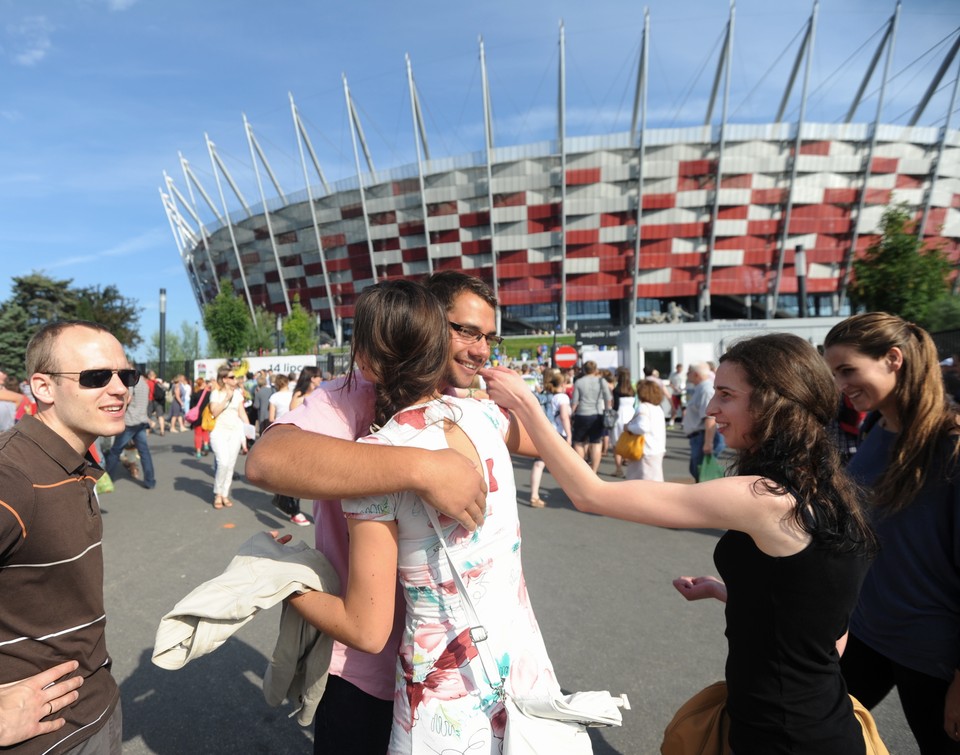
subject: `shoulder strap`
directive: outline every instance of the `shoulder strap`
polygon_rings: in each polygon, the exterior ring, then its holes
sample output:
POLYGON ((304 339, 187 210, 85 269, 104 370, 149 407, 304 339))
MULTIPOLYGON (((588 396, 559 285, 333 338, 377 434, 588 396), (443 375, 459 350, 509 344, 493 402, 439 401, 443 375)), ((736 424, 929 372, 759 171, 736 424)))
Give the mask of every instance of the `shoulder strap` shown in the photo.
POLYGON ((500 673, 499 668, 487 643, 489 637, 486 629, 481 622, 458 569, 449 551, 439 520, 436 510, 428 504, 423 504, 451 569, 452 575, 470 624, 470 637, 476 647, 483 673, 491 687, 502 701, 505 695, 504 680, 500 673), (494 669, 495 673, 491 674, 489 669, 494 669))

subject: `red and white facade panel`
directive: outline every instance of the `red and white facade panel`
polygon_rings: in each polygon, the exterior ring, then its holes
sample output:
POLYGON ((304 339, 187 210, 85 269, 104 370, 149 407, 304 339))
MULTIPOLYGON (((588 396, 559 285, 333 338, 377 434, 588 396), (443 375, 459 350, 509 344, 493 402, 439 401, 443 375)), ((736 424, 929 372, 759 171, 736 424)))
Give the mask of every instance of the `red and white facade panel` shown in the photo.
POLYGON ((565 176, 555 145, 546 143, 494 150, 490 191, 483 154, 426 162, 422 198, 415 165, 364 177, 365 214, 356 182, 341 181, 327 194, 314 192, 321 251, 305 195, 284 204, 271 200, 272 242, 261 209, 232 215, 232 237, 227 224, 210 232, 209 252, 199 243, 188 257, 195 284, 206 300, 214 293, 217 279, 228 278, 241 296, 248 290, 252 304, 283 312, 286 293, 327 319, 332 302, 339 318, 352 317, 354 295, 376 278, 423 275, 430 269, 458 268, 475 272, 492 283, 494 267, 501 301, 506 306, 633 298, 638 200, 642 207, 636 296, 664 300, 699 297, 711 268, 711 296, 765 296, 773 289, 782 246, 786 250, 779 292, 797 292, 793 248, 802 243, 809 263, 808 292, 836 293, 855 230, 858 255, 875 241, 883 211, 891 204, 905 203, 919 220, 930 197, 924 240, 941 245, 955 258, 960 254, 960 131, 949 132, 938 164, 939 130, 879 125, 872 159, 867 166, 868 126, 805 124, 799 155, 794 155, 794 127, 784 124, 727 126, 723 161, 718 165, 717 128, 647 130, 645 140, 642 188, 638 184, 640 154, 626 134, 567 139, 565 176), (321 254, 325 260, 331 291, 326 290, 321 254), (783 228, 787 205, 791 207, 789 228, 783 228))

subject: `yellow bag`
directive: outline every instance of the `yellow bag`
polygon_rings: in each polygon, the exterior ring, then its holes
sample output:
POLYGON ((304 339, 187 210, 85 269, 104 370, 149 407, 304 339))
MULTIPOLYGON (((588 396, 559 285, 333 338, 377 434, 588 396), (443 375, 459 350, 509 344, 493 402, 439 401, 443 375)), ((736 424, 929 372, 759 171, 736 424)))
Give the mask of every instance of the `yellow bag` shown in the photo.
POLYGON ((212 413, 208 404, 204 409, 202 414, 201 425, 202 429, 208 431, 212 431, 216 425, 216 420, 212 413))
POLYGON ((629 461, 636 461, 642 458, 644 450, 644 436, 635 434, 625 429, 620 435, 615 446, 614 453, 629 461))
MULTIPOLYGON (((730 719, 726 711, 727 687, 725 682, 720 681, 706 687, 683 704, 666 728, 660 750, 662 755, 730 755, 729 736, 730 719)), ((857 699, 849 695, 854 714, 862 728, 867 755, 889 755, 889 751, 880 738, 874 720, 869 712, 857 699)))
POLYGON ((660 749, 661 755, 730 755, 729 736, 730 719, 726 711, 727 691, 726 682, 720 681, 708 686, 696 694, 682 705, 664 731, 664 736, 660 749))
POLYGON ((853 706, 854 715, 858 720, 861 725, 863 732, 867 755, 889 755, 889 752, 880 737, 874 720, 870 712, 853 696, 849 695, 850 700, 853 706))

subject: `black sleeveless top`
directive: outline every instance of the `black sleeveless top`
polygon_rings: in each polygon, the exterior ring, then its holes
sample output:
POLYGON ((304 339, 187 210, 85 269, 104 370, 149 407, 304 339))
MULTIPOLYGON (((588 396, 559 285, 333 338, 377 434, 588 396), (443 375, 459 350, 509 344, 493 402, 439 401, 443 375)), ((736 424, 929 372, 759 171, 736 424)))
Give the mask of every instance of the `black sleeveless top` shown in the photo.
POLYGON ((865 752, 861 727, 854 716, 839 666, 835 642, 845 632, 870 560, 865 555, 837 553, 812 543, 795 555, 776 558, 762 553, 748 534, 730 530, 717 542, 714 561, 728 589, 726 609, 728 708, 731 719, 730 744, 736 755, 860 755, 865 752))

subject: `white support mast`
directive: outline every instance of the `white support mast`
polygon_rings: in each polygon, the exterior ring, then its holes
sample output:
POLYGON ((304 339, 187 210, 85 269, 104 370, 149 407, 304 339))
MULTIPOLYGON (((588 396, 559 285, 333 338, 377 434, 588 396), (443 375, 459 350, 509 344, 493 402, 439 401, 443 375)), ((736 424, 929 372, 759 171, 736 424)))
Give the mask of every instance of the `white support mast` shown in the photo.
MULTIPOLYGON (((236 262, 252 321, 256 322, 256 314, 240 255, 235 233, 226 202, 217 166, 222 164, 215 152, 215 146, 206 133, 204 136, 218 190, 223 208, 223 212, 234 252, 236 262)), ((249 209, 241 199, 249 214, 249 209)), ((228 179, 232 185, 232 179, 228 179)))
POLYGON ((839 315, 846 303, 846 298, 859 236, 859 228, 865 206, 873 159, 886 88, 895 42, 901 4, 898 0, 894 13, 889 22, 888 28, 847 116, 847 123, 852 118, 884 45, 888 45, 879 93, 875 118, 870 130, 869 144, 863 170, 863 182, 858 201, 856 213, 852 220, 853 226, 850 246, 845 256, 841 273, 837 305, 834 315, 839 315))
MULTIPOLYGON (((275 236, 266 197, 264 191, 257 156, 265 162, 265 156, 257 143, 251 126, 245 114, 242 114, 244 128, 247 139, 259 194, 260 196, 269 239, 274 259, 287 316, 291 314, 291 306, 275 236)), ((268 166, 266 167, 282 200, 286 204, 286 199, 268 166)))
POLYGON ((216 291, 220 293, 220 284, 210 248, 208 231, 199 216, 196 199, 193 192, 194 184, 218 220, 222 221, 219 211, 213 203, 206 191, 194 174, 187 161, 181 153, 177 153, 179 158, 192 209, 192 214, 198 223, 204 248, 207 255, 208 262, 216 291))
POLYGON ((808 24, 807 32, 798 54, 794 69, 777 116, 777 122, 779 122, 787 103, 794 77, 802 57, 806 56, 799 112, 794 142, 786 207, 783 216, 777 267, 772 296, 766 311, 767 318, 776 318, 779 295, 791 221, 795 186, 801 152, 809 77, 812 59, 819 2, 814 0, 813 8, 808 24))
POLYGON ((332 290, 315 204, 304 153, 304 142, 309 150, 316 169, 324 187, 328 189, 326 182, 301 121, 294 100, 292 93, 288 93, 297 137, 298 147, 314 232, 320 261, 331 321, 333 326, 336 345, 342 347, 342 327, 340 319, 337 314, 335 296, 332 290))
POLYGON ((645 7, 643 32, 633 116, 631 124, 631 144, 638 143, 637 206, 634 251, 634 260, 630 306, 629 322, 632 326, 637 323, 638 305, 638 294, 643 211, 645 147, 645 139, 647 108, 647 85, 649 34, 650 30, 649 9, 645 7), (637 132, 637 119, 638 111, 640 116, 640 128, 637 132))
POLYGON ((409 54, 405 55, 407 77, 411 103, 411 112, 412 116, 418 168, 418 177, 425 246, 429 274, 433 274, 433 264, 430 252, 430 236, 428 224, 428 211, 425 192, 425 187, 423 157, 422 153, 426 153, 426 160, 430 159, 425 129, 420 109, 419 100, 412 72, 412 66, 409 54))
POLYGON ((558 143, 560 160, 561 228, 561 275, 560 332, 567 332, 567 263, 566 220, 566 165, 565 120, 566 103, 565 90, 566 85, 565 70, 565 34, 563 20, 560 21, 559 56, 558 126, 558 143))
MULTIPOLYGON (((192 250, 196 245, 196 239, 178 210, 172 195, 165 193, 162 188, 158 187, 160 195, 169 223, 180 253, 180 258, 188 277, 193 283, 192 288, 198 308, 202 312, 206 302, 193 258, 192 250)), ((165 178, 169 180, 168 176, 164 173, 165 178)))
MULTIPOLYGON (((720 202, 720 196, 723 173, 723 166, 730 83, 730 74, 734 33, 735 11, 735 0, 730 0, 730 13, 724 47, 717 73, 717 82, 722 69, 724 81, 724 88, 721 120, 718 136, 718 148, 713 205, 711 215, 710 231, 705 265, 704 286, 698 308, 701 320, 712 320, 711 307, 711 291, 714 253, 716 240, 716 231, 720 202)), ((709 128, 716 92, 716 80, 705 124, 709 128)))
MULTIPOLYGON (((494 149, 494 138, 491 103, 485 56, 485 50, 482 35, 479 39, 484 121, 486 174, 491 254, 492 289, 495 297, 499 302, 499 280, 498 271, 496 226, 494 212, 493 171, 494 149)), ((497 332, 501 330, 502 318, 502 307, 498 307, 496 311, 496 324, 497 332)))
POLYGON ((360 166, 359 154, 357 141, 358 135, 362 144, 371 178, 375 174, 375 170, 358 119, 349 90, 346 75, 343 73, 343 83, 349 118, 359 193, 371 268, 372 280, 375 285, 378 281, 378 276, 376 266, 368 212, 366 202, 363 179, 360 166))

